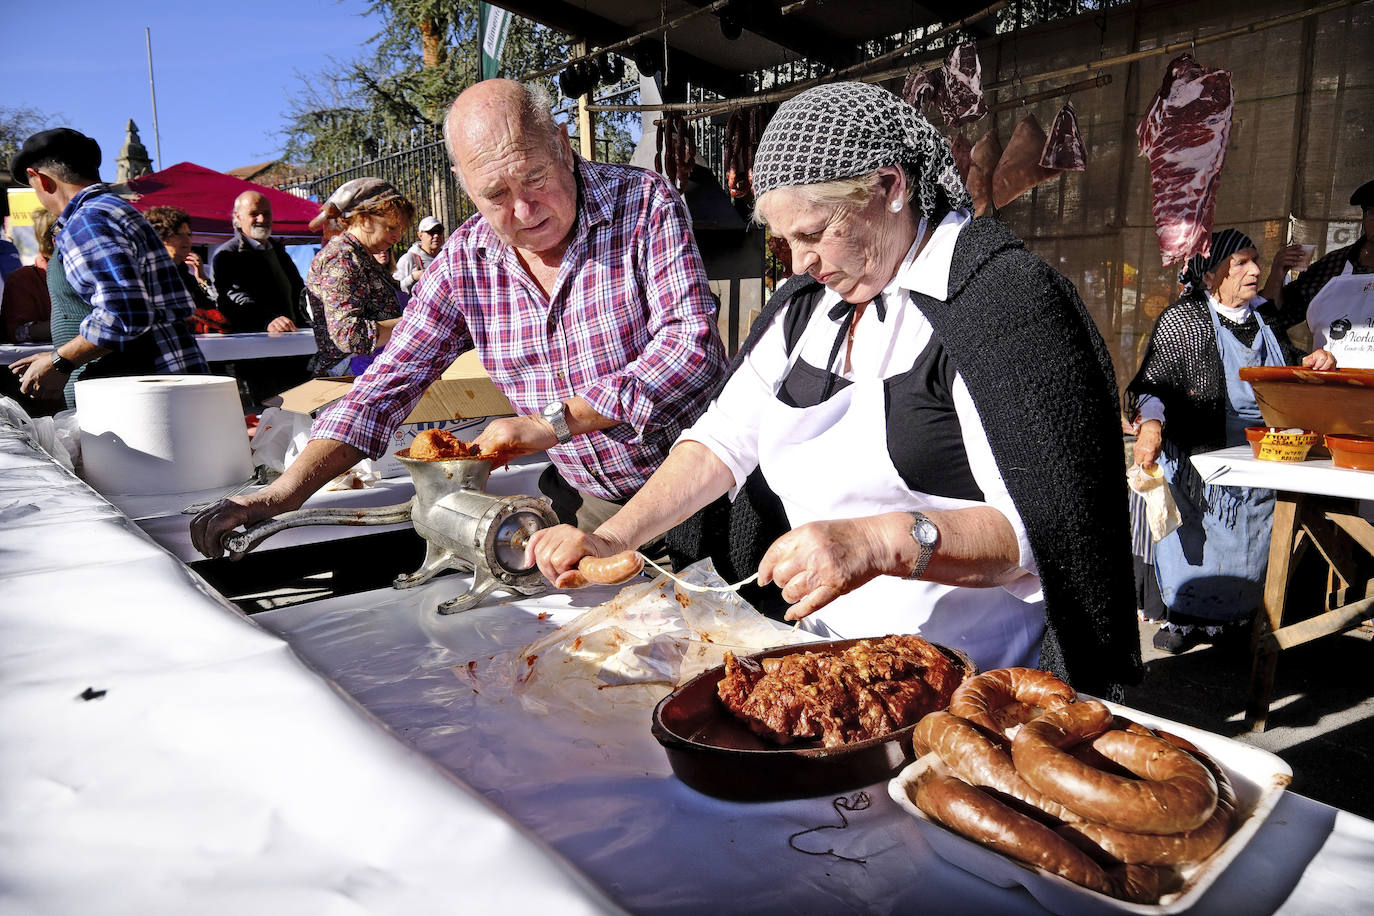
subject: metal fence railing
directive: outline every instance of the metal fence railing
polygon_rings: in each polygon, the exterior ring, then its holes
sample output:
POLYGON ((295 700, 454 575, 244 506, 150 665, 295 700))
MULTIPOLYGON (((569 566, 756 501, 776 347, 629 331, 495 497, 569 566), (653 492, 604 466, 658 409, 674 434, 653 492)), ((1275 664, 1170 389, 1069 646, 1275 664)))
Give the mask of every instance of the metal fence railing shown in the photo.
MULTIPOLYGON (((346 181, 361 177, 378 177, 390 182, 416 206, 416 221, 428 215, 436 216, 444 225, 446 232, 453 230, 476 211, 461 188, 453 171, 439 130, 429 127, 420 127, 401 135, 380 141, 376 153, 359 149, 353 157, 341 157, 322 170, 291 182, 289 189, 323 201, 346 181)), ((401 244, 408 245, 414 240, 412 231, 401 244)))

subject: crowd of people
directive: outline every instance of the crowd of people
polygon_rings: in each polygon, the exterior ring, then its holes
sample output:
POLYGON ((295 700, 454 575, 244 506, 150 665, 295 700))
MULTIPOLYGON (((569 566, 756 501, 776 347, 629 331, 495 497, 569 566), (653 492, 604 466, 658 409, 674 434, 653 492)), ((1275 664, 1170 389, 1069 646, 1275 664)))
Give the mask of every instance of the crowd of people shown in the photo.
POLYGON ((99 147, 73 130, 46 131, 26 141, 13 166, 57 220, 46 276, 54 350, 16 363, 23 390, 48 394, 96 373, 205 371, 189 329, 280 332, 312 327, 318 350, 308 366, 258 366, 260 391, 300 374, 356 374, 350 393, 319 415, 304 453, 266 489, 223 499, 191 520, 192 541, 205 556, 220 556, 225 534, 291 509, 364 457, 377 457, 431 382, 463 352, 474 349, 516 413, 488 424, 475 444, 508 459, 545 451, 550 462, 538 483, 563 524, 534 534, 526 557, 554 586, 571 584, 578 561, 654 544, 681 564, 707 555, 740 578, 755 572, 790 620, 834 638, 912 631, 965 652, 981 667, 1043 666, 1092 694, 1115 696, 1140 675, 1136 591, 1120 434, 1123 421, 1136 433, 1135 462, 1164 468, 1184 523, 1151 551, 1145 611, 1166 623, 1162 648, 1177 651, 1256 609, 1272 493, 1209 486, 1192 471, 1189 455, 1244 442, 1244 427, 1262 421, 1239 367, 1300 363, 1316 370, 1359 364, 1374 323, 1357 277, 1370 272, 1374 182, 1356 191, 1365 235, 1283 284, 1301 251, 1284 249, 1262 288, 1257 245, 1237 230, 1221 231, 1183 273, 1184 294, 1161 314, 1122 408, 1109 352, 1075 288, 995 219, 977 219, 947 141, 916 110, 885 89, 857 82, 817 86, 782 104, 763 133, 754 162, 755 217, 789 250, 794 277, 776 290, 739 353, 727 364, 713 298, 682 197, 659 173, 580 158, 540 89, 489 79, 462 92, 447 114, 444 133, 456 175, 478 212, 446 239, 438 218, 420 219, 415 242, 394 265, 390 256, 416 217, 415 204, 381 178, 354 179, 333 193, 314 224, 326 240, 303 280, 272 231, 271 201, 250 190, 233 203, 234 237, 213 251, 209 274, 190 250, 190 219, 178 209, 139 214, 98 180, 99 147), (1316 351, 1298 353, 1285 330, 1317 314, 1316 351))

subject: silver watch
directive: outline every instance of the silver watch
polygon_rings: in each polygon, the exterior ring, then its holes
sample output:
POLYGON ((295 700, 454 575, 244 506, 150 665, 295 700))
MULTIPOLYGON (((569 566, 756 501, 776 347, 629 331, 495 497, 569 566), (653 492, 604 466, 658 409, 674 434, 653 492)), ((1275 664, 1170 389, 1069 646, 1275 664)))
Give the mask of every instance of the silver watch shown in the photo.
POLYGON ((913 568, 906 578, 910 580, 917 580, 922 577, 929 564, 939 540, 939 529, 927 516, 920 512, 912 511, 913 523, 910 533, 921 549, 919 555, 913 568))
POLYGON ((566 418, 565 404, 560 401, 556 401, 544 407, 541 412, 541 416, 553 426, 559 444, 567 443, 572 437, 566 418))

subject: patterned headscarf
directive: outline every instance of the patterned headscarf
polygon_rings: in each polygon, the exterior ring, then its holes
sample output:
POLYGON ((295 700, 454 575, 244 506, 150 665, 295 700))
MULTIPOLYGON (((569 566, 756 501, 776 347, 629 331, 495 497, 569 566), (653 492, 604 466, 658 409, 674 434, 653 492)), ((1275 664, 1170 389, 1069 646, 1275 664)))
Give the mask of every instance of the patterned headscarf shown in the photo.
POLYGON ((309 224, 312 229, 320 230, 326 222, 332 222, 339 226, 342 221, 361 211, 372 211, 389 202, 404 200, 403 196, 387 181, 373 177, 362 177, 345 182, 323 204, 320 212, 309 224))
POLYGON ((1219 265, 1226 263, 1232 253, 1245 248, 1257 248, 1254 242, 1245 234, 1236 229, 1229 228, 1212 234, 1210 251, 1208 255, 1197 254, 1188 259, 1184 268, 1179 275, 1179 282, 1185 286, 1185 293, 1195 295, 1205 295, 1208 291, 1203 274, 1214 271, 1219 265))
POLYGON ((785 102, 771 119, 760 140, 754 162, 754 193, 759 197, 774 189, 819 183, 861 175, 884 166, 904 165, 914 185, 914 200, 922 215, 928 219, 944 209, 972 209, 972 202, 959 175, 949 144, 916 110, 885 89, 861 82, 839 82, 810 89, 785 102))

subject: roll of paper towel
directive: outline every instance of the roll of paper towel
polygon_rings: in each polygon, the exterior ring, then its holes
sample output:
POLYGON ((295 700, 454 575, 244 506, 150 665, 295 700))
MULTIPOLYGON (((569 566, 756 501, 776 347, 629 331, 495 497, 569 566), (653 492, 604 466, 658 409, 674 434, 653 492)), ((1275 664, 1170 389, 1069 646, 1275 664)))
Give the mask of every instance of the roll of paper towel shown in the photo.
POLYGON ((84 477, 96 489, 106 496, 169 494, 232 486, 244 482, 254 473, 247 433, 235 379, 215 376, 146 375, 77 381, 75 392, 84 477))

